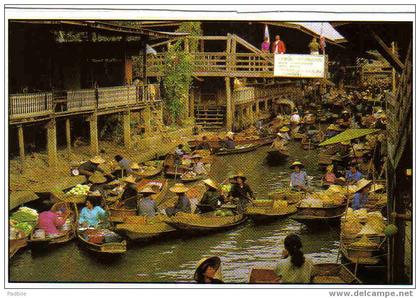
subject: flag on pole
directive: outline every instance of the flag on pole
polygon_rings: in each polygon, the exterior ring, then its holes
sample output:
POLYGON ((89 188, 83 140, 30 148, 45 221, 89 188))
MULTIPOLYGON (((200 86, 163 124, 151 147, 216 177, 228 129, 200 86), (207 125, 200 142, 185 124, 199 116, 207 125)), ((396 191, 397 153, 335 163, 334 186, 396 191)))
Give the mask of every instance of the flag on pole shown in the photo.
POLYGON ((323 27, 324 23, 322 22, 321 26, 320 41, 320 46, 323 54, 325 55, 325 49, 326 45, 325 38, 323 34, 323 27))
POLYGON ((264 35, 264 40, 267 36, 268 39, 268 42, 270 42, 270 37, 267 23, 265 26, 264 35))

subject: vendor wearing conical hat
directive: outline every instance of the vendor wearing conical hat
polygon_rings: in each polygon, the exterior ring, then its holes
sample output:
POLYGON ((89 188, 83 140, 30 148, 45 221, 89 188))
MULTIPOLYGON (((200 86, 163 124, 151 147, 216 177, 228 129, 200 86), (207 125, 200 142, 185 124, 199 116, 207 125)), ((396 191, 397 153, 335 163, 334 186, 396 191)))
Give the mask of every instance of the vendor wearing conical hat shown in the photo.
POLYGON ((291 130, 286 126, 283 126, 279 131, 279 133, 277 133, 277 136, 283 139, 288 141, 292 139, 291 138, 288 132, 291 130))
POLYGON ((153 186, 146 185, 146 186, 139 191, 139 192, 142 196, 143 197, 138 200, 138 207, 137 205, 138 215, 141 216, 155 216, 158 211, 157 205, 155 201, 153 200, 151 196, 157 192, 151 187, 153 186))
POLYGON ((290 118, 290 122, 292 125, 296 125, 300 123, 300 119, 301 120, 299 115, 298 110, 294 110, 290 118))
POLYGON ((246 178, 242 171, 239 172, 235 174, 236 184, 233 184, 233 185, 228 195, 232 198, 236 198, 238 201, 238 207, 240 212, 243 212, 245 209, 247 204, 254 200, 254 196, 253 192, 250 187, 246 182, 246 178))
POLYGON ((307 176, 306 171, 303 170, 304 166, 300 161, 294 161, 290 167, 290 168, 294 170, 291 174, 291 179, 290 184, 292 188, 292 190, 299 191, 306 191, 308 187, 308 180, 307 176))
POLYGON ((114 188, 113 186, 107 184, 107 179, 101 172, 97 171, 94 174, 89 177, 89 182, 93 183, 92 184, 89 190, 92 192, 98 191, 103 198, 106 199, 108 194, 108 190, 110 190, 114 188))
POLYGON ((324 176, 322 181, 323 185, 328 186, 334 184, 336 179, 336 176, 333 171, 334 169, 334 168, 333 164, 326 166, 326 171, 327 171, 325 175, 324 176))
POLYGON ((286 146, 290 137, 287 133, 288 132, 283 133, 279 132, 278 134, 277 132, 277 137, 273 142, 271 145, 271 148, 274 148, 280 151, 284 151, 287 150, 286 146))
POLYGON ((334 124, 330 124, 327 128, 326 132, 325 134, 327 138, 330 138, 338 134, 341 130, 338 126, 334 124))
POLYGON ((219 257, 215 256, 213 257, 203 258, 198 262, 196 266, 196 270, 194 275, 194 279, 197 283, 202 284, 208 283, 210 284, 212 283, 219 284, 223 283, 222 279, 221 266, 221 261, 219 257))
POLYGON ((137 198, 138 192, 137 188, 136 179, 134 176, 130 175, 131 176, 126 177, 121 180, 122 182, 126 183, 126 185, 124 189, 124 191, 121 197, 121 201, 123 201, 129 199, 134 202, 137 198))
POLYGON ((357 210, 365 207, 365 206, 368 201, 368 194, 370 190, 370 186, 372 181, 362 178, 355 185, 355 190, 354 188, 355 193, 353 197, 352 206, 352 210, 357 210))
POLYGON ((170 216, 176 215, 177 212, 191 213, 191 204, 187 196, 186 197, 186 193, 189 189, 182 183, 177 183, 172 187, 171 186, 170 191, 174 193, 178 196, 178 198, 177 202, 174 207, 170 207, 165 210, 167 215, 170 216))
POLYGON ((228 149, 235 149, 236 145, 233 137, 234 135, 234 133, 232 132, 228 132, 225 137, 225 138, 222 142, 222 147, 224 147, 228 149))
POLYGON ((102 157, 98 156, 94 156, 96 157, 92 157, 90 160, 83 163, 78 167, 79 172, 81 175, 85 175, 86 179, 90 178, 88 177, 92 175, 93 175, 95 171, 100 171, 98 172, 104 173, 104 171, 101 167, 100 169, 100 164, 106 163, 105 162, 105 161, 102 157))
POLYGON ((220 194, 218 190, 219 188, 217 184, 214 180, 210 179, 206 179, 202 181, 206 185, 207 189, 200 201, 198 207, 200 211, 200 213, 210 212, 215 210, 220 206, 223 201, 220 194))

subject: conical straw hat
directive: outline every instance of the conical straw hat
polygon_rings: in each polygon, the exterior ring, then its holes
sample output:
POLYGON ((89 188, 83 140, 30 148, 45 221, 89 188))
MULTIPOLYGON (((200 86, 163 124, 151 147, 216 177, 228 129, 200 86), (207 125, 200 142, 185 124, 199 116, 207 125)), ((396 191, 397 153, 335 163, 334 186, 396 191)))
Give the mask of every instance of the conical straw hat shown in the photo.
POLYGON ((368 180, 364 178, 360 179, 355 185, 355 187, 354 191, 357 192, 359 191, 368 185, 373 181, 369 180, 368 180))
POLYGON ((379 190, 380 190, 384 189, 384 185, 380 184, 372 184, 370 189, 369 191, 370 193, 375 192, 379 190))
POLYGON ((198 262, 196 266, 196 270, 194 274, 194 280, 198 281, 199 275, 202 271, 204 266, 209 263, 215 264, 217 268, 216 272, 214 276, 214 279, 222 280, 221 265, 221 260, 219 257, 215 256, 211 257, 205 258, 203 258, 198 262))
POLYGON ((176 183, 172 188, 171 186, 170 191, 176 193, 184 193, 188 191, 189 189, 182 183, 176 183))
POLYGON ((140 190, 139 193, 146 194, 146 193, 149 194, 156 194, 156 191, 154 190, 153 189, 151 186, 147 185, 147 186, 140 190))
POLYGON ((139 170, 140 168, 139 164, 136 162, 135 162, 131 164, 130 167, 132 170, 139 170))
POLYGON ((92 158, 89 160, 93 163, 97 164, 101 164, 105 162, 105 160, 100 156, 96 156, 92 158))
POLYGON ((300 166, 298 167, 302 168, 305 166, 299 161, 295 161, 295 163, 294 161, 290 167, 292 169, 296 166, 300 166))
POLYGON ((283 132, 288 132, 290 129, 288 127, 284 126, 278 131, 283 132))
POLYGON ((98 184, 103 183, 105 183, 107 180, 102 173, 96 171, 94 174, 89 177, 89 181, 92 183, 98 184))
POLYGON ((218 189, 218 186, 216 182, 211 179, 207 179, 203 180, 203 183, 215 189, 218 189))

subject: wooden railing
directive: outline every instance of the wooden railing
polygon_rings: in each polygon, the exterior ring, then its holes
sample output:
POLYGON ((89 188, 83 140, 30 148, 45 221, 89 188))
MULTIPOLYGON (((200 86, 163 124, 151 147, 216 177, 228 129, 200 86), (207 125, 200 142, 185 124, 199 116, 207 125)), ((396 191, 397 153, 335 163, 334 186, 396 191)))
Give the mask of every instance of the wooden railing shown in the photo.
POLYGON ((27 94, 14 94, 9 96, 9 115, 17 117, 24 116, 28 117, 37 115, 48 114, 53 111, 52 97, 52 93, 31 93, 27 94))
MULTIPOLYGON (((243 76, 247 76, 251 77, 256 76, 272 76, 274 69, 274 55, 269 53, 257 54, 259 53, 245 53, 227 54, 224 52, 198 52, 191 55, 192 56, 194 75, 201 76, 223 76, 228 75, 243 76)), ((165 53, 159 53, 155 56, 147 58, 147 76, 158 76, 162 75, 162 71, 165 61, 164 62, 165 53)), ((144 67, 140 62, 140 68, 144 67)))
POLYGON ((66 91, 61 94, 59 98, 54 98, 53 93, 42 93, 14 94, 9 96, 9 115, 12 120, 24 118, 47 116, 54 113, 58 115, 64 113, 75 113, 106 108, 115 108, 123 106, 131 106, 140 103, 157 101, 160 100, 160 95, 159 86, 151 84, 147 88, 144 86, 121 86, 92 89, 72 90, 66 91), (54 108, 59 105, 58 109, 54 108))

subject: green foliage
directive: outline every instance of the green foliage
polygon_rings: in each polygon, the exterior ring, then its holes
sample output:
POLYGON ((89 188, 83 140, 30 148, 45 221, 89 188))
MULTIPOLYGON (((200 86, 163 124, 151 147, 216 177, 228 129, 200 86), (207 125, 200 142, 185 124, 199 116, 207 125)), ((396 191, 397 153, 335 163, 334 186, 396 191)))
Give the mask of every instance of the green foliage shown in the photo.
MULTIPOLYGON (((165 60, 162 66, 163 97, 166 108, 172 117, 172 119, 178 122, 183 118, 185 118, 186 104, 188 101, 189 90, 192 83, 193 67, 193 55, 190 53, 198 50, 198 41, 193 39, 188 39, 188 47, 186 50, 184 40, 180 39, 170 46, 165 56, 165 60)), ((201 22, 183 22, 180 26, 177 32, 189 33, 191 35, 201 35, 201 22)))

